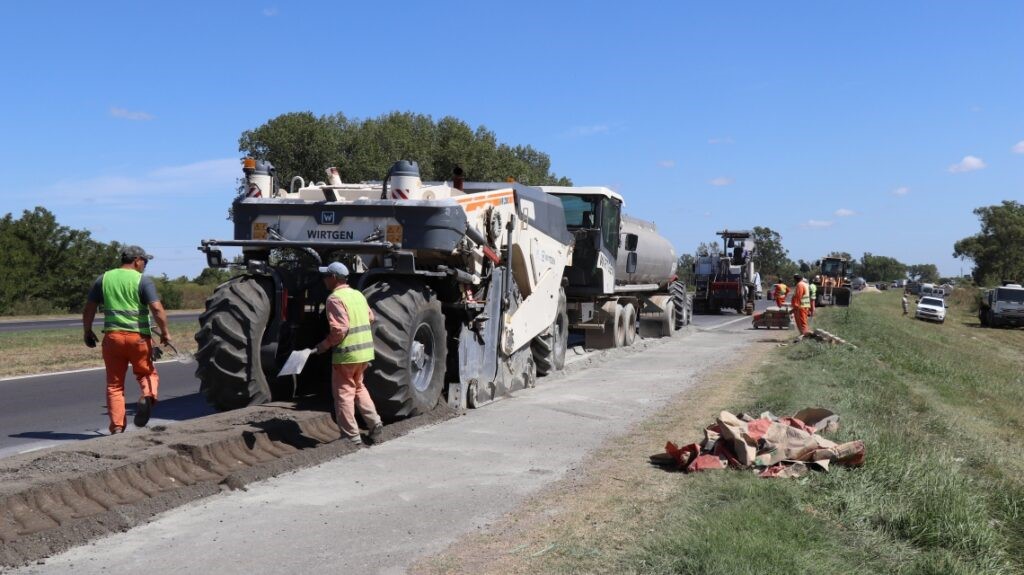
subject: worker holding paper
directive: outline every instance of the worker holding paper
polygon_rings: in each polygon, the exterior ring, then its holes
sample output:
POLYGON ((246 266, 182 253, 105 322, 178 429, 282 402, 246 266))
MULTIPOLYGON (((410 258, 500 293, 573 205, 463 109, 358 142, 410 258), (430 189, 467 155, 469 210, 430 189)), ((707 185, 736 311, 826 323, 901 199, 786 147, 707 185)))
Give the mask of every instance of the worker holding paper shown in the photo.
POLYGON ((371 397, 363 384, 363 375, 370 361, 374 360, 374 346, 371 324, 374 320, 374 315, 363 295, 347 283, 349 269, 341 262, 333 262, 327 266, 319 268, 326 286, 332 293, 327 299, 326 308, 329 325, 329 334, 315 347, 317 354, 332 350, 332 395, 335 405, 336 421, 344 436, 353 443, 361 445, 362 441, 356 421, 355 412, 357 408, 370 430, 368 438, 371 444, 378 441, 382 432, 383 425, 371 397))

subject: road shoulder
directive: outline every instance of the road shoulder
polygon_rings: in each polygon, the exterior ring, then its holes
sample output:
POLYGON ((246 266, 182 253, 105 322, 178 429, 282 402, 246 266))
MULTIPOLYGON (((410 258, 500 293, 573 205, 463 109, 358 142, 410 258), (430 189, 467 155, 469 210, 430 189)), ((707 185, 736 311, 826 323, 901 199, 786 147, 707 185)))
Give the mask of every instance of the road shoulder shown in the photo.
POLYGON ((664 511, 664 505, 678 486, 681 477, 648 465, 647 456, 663 451, 665 441, 697 437, 718 412, 744 402, 746 390, 758 367, 767 361, 767 354, 780 343, 788 340, 786 333, 759 338, 728 367, 705 371, 692 388, 673 398, 654 414, 630 427, 624 434, 611 438, 584 459, 574 472, 547 487, 481 532, 472 534, 455 541, 442 552, 420 559, 410 567, 409 572, 422 575, 436 575, 454 573, 536 573, 557 570, 551 563, 551 557, 557 554, 589 557, 576 565, 599 571, 602 565, 612 565, 606 559, 650 532, 664 511))

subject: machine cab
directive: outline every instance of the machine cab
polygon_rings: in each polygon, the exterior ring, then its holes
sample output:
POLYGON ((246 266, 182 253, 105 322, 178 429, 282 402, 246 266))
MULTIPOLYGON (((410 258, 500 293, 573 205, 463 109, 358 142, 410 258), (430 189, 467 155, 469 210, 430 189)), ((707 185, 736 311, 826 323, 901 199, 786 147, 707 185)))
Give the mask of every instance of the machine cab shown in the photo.
POLYGON ((565 270, 568 283, 566 292, 572 294, 588 295, 614 292, 616 264, 621 242, 632 238, 623 238, 621 234, 623 197, 606 187, 573 187, 541 186, 542 190, 559 198, 563 206, 568 230, 574 236, 575 242, 571 266, 565 270))

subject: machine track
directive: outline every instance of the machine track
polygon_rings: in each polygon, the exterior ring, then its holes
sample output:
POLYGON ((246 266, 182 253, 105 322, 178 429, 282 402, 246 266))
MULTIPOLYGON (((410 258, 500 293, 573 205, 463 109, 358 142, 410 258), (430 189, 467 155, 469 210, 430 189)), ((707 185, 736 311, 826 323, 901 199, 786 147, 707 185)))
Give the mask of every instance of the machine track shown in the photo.
POLYGON ((550 328, 533 339, 531 343, 531 348, 538 376, 543 376, 555 371, 564 369, 568 337, 568 318, 566 308, 566 298, 564 290, 560 290, 558 308, 555 321, 550 328))
POLYGON ((690 324, 692 320, 693 308, 693 304, 692 300, 688 294, 684 283, 677 281, 672 281, 669 287, 669 290, 673 300, 673 305, 675 309, 674 328, 678 330, 690 324))
POLYGON ((271 392, 260 356, 260 347, 271 313, 270 286, 264 284, 270 280, 262 280, 249 276, 242 276, 231 280, 219 288, 206 302, 206 311, 199 316, 200 329, 194 337, 198 344, 196 377, 200 380, 200 389, 212 406, 221 411, 270 402, 271 392))
POLYGON ((378 413, 386 423, 427 412, 437 405, 444 389, 447 351, 445 321, 440 301, 430 289, 397 279, 387 279, 364 288, 363 292, 375 314, 373 331, 375 344, 375 358, 366 372, 365 379, 378 413))

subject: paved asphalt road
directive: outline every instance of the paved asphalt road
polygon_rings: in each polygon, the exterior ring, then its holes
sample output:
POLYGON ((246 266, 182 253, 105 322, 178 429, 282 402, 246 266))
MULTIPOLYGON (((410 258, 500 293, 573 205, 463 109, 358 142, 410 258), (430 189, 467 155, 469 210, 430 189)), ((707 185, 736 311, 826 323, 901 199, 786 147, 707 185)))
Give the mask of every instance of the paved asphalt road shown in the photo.
MULTIPOLYGON (((587 455, 613 436, 653 413, 701 379, 701 373, 725 366, 766 335, 752 329, 746 316, 698 317, 697 326, 714 323, 644 349, 612 350, 601 358, 573 355, 563 376, 439 425, 424 427, 381 445, 251 485, 245 490, 225 492, 163 513, 149 523, 47 559, 45 563, 11 571, 19 574, 194 573, 199 561, 204 571, 226 575, 258 573, 404 573, 412 562, 436 552, 517 508, 527 497, 578 468, 587 455)), ((635 454, 637 465, 646 466, 646 452, 635 454)), ((665 437, 651 437, 652 445, 662 445, 665 437)))
MULTIPOLYGON (((100 369, 0 380, 0 457, 51 446, 64 441, 84 440, 107 434, 107 420, 105 402, 104 371, 100 369)), ((175 361, 165 361, 158 364, 160 379, 160 399, 149 425, 169 424, 214 413, 198 392, 199 382, 194 378, 195 362, 184 364, 175 361)), ((728 311, 716 316, 695 315, 693 325, 703 329, 743 317, 728 311)), ((132 428, 131 420, 139 393, 133 377, 129 372, 126 390, 130 432, 132 428)), ((767 302, 759 302, 760 310, 767 302)))
MULTIPOLYGON (((0 332, 11 332, 66 328, 71 327, 81 327, 82 323, 81 317, 74 317, 53 319, 8 321, 0 321, 0 332)), ((173 311, 168 313, 170 322, 196 321, 201 312, 197 311, 187 311, 181 312, 173 311)), ((102 324, 103 318, 102 313, 98 313, 93 325, 102 324)))

